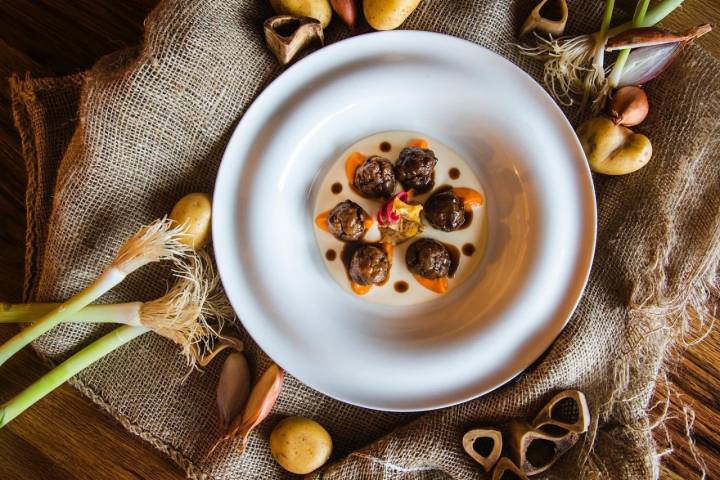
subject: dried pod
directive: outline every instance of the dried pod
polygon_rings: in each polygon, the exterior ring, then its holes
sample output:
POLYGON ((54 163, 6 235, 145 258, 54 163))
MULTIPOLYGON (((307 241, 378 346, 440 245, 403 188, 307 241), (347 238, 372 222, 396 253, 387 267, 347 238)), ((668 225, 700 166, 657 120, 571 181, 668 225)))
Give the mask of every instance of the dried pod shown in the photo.
POLYGON ((216 398, 221 428, 225 431, 234 420, 243 410, 247 401, 250 392, 251 378, 250 372, 246 358, 242 353, 237 352, 233 352, 226 358, 221 371, 216 391, 216 398))
POLYGON ((211 447, 207 455, 209 457, 220 444, 231 441, 240 435, 241 441, 239 448, 240 453, 244 452, 250 432, 266 418, 272 409, 280 393, 284 376, 283 372, 278 365, 272 363, 259 379, 251 391, 242 415, 235 418, 226 434, 211 447))
POLYGON ((512 419, 507 425, 507 432, 506 441, 508 449, 515 464, 519 466, 526 475, 534 475, 549 469, 557 460, 561 456, 575 444, 579 437, 578 433, 567 431, 563 434, 550 434, 533 428, 525 422, 512 419))
POLYGON ((481 465, 486 472, 489 472, 495 464, 500 456, 502 449, 502 433, 499 429, 488 427, 486 428, 478 428, 468 431, 463 437, 462 441, 464 450, 476 461, 481 465))
POLYGON ((520 36, 522 37, 534 31, 538 31, 555 36, 562 36, 568 19, 568 8, 566 0, 542 0, 531 12, 521 27, 520 36))
POLYGON ((330 4, 335 12, 349 28, 354 29, 357 15, 357 6, 355 0, 330 0, 330 4))
POLYGON ((497 463, 492 472, 491 480, 529 480, 523 471, 507 457, 502 457, 497 463))
POLYGON ((324 39, 322 24, 317 20, 313 18, 288 15, 279 15, 265 20, 264 27, 266 43, 281 64, 286 65, 292 61, 305 48, 311 46, 319 47, 323 45, 324 39))
POLYGON ((556 395, 541 409, 532 422, 532 427, 540 430, 546 433, 561 435, 568 431, 576 433, 584 433, 588 430, 590 422, 590 414, 585 395, 581 392, 576 390, 565 390, 556 395))

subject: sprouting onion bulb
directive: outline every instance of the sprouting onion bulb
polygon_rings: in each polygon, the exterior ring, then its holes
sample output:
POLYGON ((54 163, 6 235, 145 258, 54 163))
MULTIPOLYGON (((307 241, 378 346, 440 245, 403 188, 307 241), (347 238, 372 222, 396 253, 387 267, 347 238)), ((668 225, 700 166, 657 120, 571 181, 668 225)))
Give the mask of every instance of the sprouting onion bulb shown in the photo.
POLYGON ((122 246, 110 264, 91 285, 80 292, 15 335, 0 347, 0 366, 14 354, 29 343, 59 324, 71 318, 77 312, 123 281, 127 275, 149 263, 167 259, 177 259, 189 253, 189 247, 177 241, 181 230, 165 218, 143 227, 122 246))
MULTIPOLYGON (((0 406, 0 428, 33 404, 73 376, 104 356, 144 333, 152 331, 172 340, 180 346, 189 364, 207 365, 206 360, 198 358, 197 345, 203 345, 208 349, 214 345, 210 358, 228 346, 242 351, 242 342, 229 338, 223 338, 215 345, 218 334, 214 331, 220 329, 224 319, 232 313, 214 271, 205 266, 203 262, 210 262, 206 254, 198 257, 188 256, 184 260, 185 267, 175 273, 179 278, 174 286, 163 296, 155 300, 143 303, 137 302, 115 305, 99 305, 87 307, 74 315, 73 320, 121 323, 125 324, 86 347, 46 374, 17 396, 0 406), (218 326, 212 329, 209 322, 212 317, 218 326)), ((16 310, 15 319, 28 320, 27 313, 16 314, 20 311, 42 310, 49 308, 46 303, 33 306, 22 305, 16 310)), ((4 306, 4 312, 14 311, 4 306)), ((0 318, 5 314, 0 311, 0 318)))
MULTIPOLYGON (((189 255, 182 262, 178 262, 174 272, 177 282, 166 294, 157 299, 145 302, 132 302, 117 304, 90 305, 75 313, 68 322, 79 323, 113 323, 134 326, 143 326, 162 336, 170 339, 182 347, 190 362, 201 360, 192 347, 211 338, 223 325, 211 327, 205 319, 210 317, 221 320, 232 316, 232 309, 221 289, 219 279, 214 269, 209 255, 202 251, 195 255, 189 255)), ((32 303, 28 304, 0 304, 0 323, 31 323, 59 307, 59 303, 32 303)), ((222 339, 218 344, 222 349, 228 344, 239 350, 243 349, 240 343, 232 343, 232 338, 222 339)))
MULTIPOLYGON (((147 264, 163 260, 174 260, 177 264, 178 259, 188 255, 205 243, 209 237, 210 223, 210 212, 209 197, 204 194, 192 194, 180 200, 173 210, 174 219, 163 218, 141 228, 121 247, 113 260, 92 284, 18 333, 0 347, 0 365, 25 346, 60 323, 70 320, 72 316, 120 283, 131 273, 147 264)), ((156 331, 178 342, 178 331, 182 331, 182 321, 193 314, 177 312, 174 328, 167 330, 161 327, 162 331, 152 327, 156 331)))
POLYGON ((585 101, 592 99, 596 108, 601 106, 610 88, 604 73, 604 47, 608 39, 633 28, 641 28, 654 26, 682 4, 684 0, 662 0, 649 7, 641 20, 628 22, 607 29, 612 15, 611 0, 606 0, 605 14, 600 31, 595 34, 545 39, 536 35, 537 45, 519 46, 520 54, 538 58, 544 62, 543 81, 549 92, 560 104, 567 106, 574 104, 578 99, 585 101))

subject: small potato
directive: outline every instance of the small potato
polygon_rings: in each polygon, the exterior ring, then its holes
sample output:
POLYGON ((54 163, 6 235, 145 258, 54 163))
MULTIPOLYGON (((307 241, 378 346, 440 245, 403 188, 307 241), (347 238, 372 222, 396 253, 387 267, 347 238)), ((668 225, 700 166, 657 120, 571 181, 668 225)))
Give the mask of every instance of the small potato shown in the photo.
POLYGON ((621 175, 634 172, 645 166, 652 156, 652 146, 649 139, 645 135, 635 133, 628 128, 613 123, 608 117, 596 117, 585 122, 577 129, 577 134, 584 150, 591 168, 594 172, 611 175, 621 175))
POLYGON ((191 247, 195 250, 202 248, 209 240, 211 231, 211 199, 209 195, 204 193, 193 193, 185 196, 177 202, 169 216, 169 218, 178 224, 184 226, 186 235, 181 236, 180 241, 191 247))
POLYGON ((416 8, 421 0, 364 0, 363 4, 364 14, 369 24, 376 30, 390 30, 399 27, 416 8))
POLYGON ((332 440, 329 434, 319 423, 307 418, 294 416, 283 419, 273 430, 270 436, 270 448, 273 456, 279 465, 289 472, 297 474, 307 474, 322 466, 330 457, 332 450, 332 440))
POLYGON ((269 0, 273 8, 278 14, 284 14, 309 17, 314 18, 321 22, 324 29, 329 25, 332 15, 332 10, 328 0, 269 0))

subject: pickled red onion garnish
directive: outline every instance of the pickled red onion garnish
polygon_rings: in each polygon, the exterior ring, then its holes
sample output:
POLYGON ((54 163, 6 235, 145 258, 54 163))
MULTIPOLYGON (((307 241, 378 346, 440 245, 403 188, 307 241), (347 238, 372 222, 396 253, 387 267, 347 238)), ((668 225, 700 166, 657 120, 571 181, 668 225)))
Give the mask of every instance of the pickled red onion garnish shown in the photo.
POLYGON ((386 226, 390 224, 394 224, 400 222, 401 216, 394 210, 394 204, 396 198, 404 203, 408 201, 410 196, 408 191, 402 191, 395 195, 381 206, 376 215, 379 226, 386 226))

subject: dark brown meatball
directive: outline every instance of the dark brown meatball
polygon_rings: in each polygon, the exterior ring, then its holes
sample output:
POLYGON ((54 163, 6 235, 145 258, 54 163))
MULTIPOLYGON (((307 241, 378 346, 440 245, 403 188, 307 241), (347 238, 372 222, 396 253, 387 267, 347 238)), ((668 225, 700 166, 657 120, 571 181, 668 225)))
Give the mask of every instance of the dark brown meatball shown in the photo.
POLYGON ((384 283, 387 278, 390 266, 388 257, 385 251, 381 248, 375 245, 364 245, 353 252, 350 263, 349 274, 352 280, 361 285, 368 285, 373 284, 378 285, 384 283))
POLYGON ((465 221, 464 201, 450 190, 445 190, 434 194, 427 200, 424 206, 424 210, 425 216, 432 227, 445 231, 455 231, 463 225, 465 221))
POLYGON ((354 177, 354 186, 365 196, 371 198, 387 198, 391 196, 395 187, 395 177, 392 164, 388 159, 377 156, 372 156, 368 158, 356 169, 354 177))
POLYGON ((399 157, 394 169, 396 177, 401 183, 405 190, 413 189, 420 193, 430 190, 434 186, 433 171, 438 161, 432 150, 415 147, 409 147, 403 149, 400 153, 399 157))
POLYGON ((345 200, 334 207, 329 213, 327 220, 328 229, 337 239, 345 241, 353 241, 358 240, 365 234, 365 222, 367 215, 359 205, 350 200, 345 200))
POLYGON ((446 277, 449 275, 451 260, 450 254, 446 247, 441 243, 435 240, 426 238, 421 238, 412 244, 408 249, 406 255, 406 263, 409 270, 414 273, 428 279, 434 279, 446 277))

